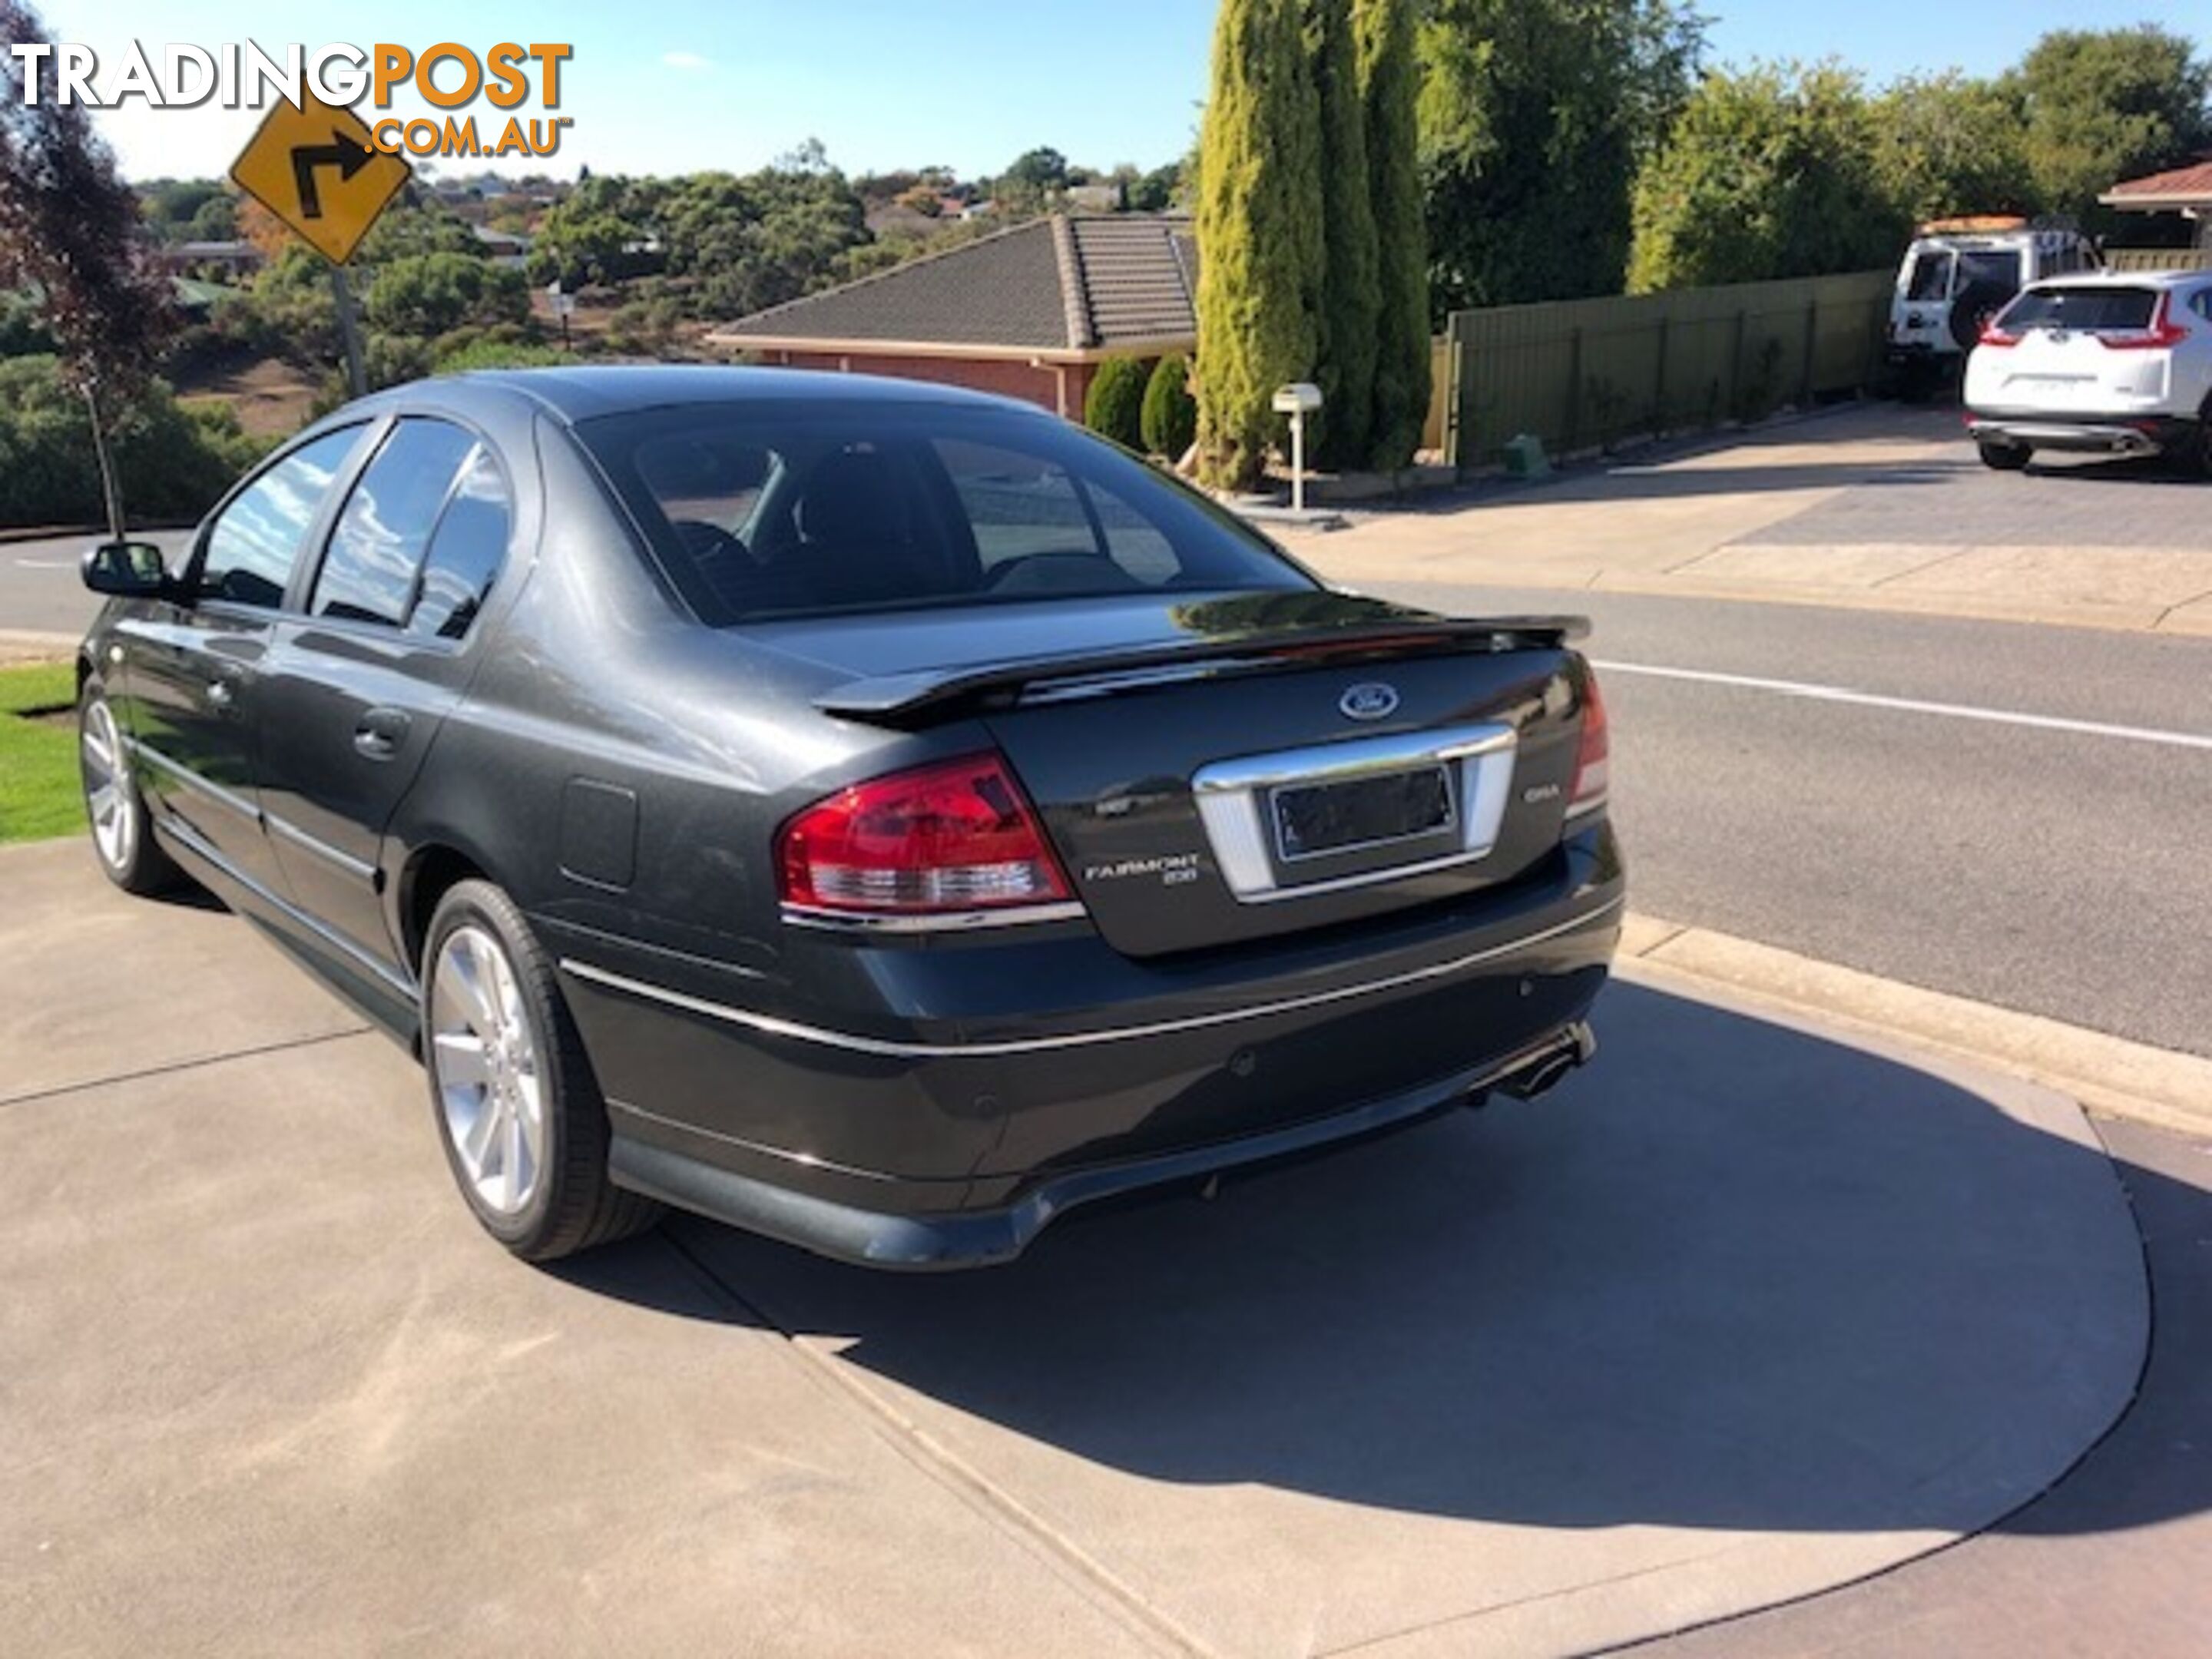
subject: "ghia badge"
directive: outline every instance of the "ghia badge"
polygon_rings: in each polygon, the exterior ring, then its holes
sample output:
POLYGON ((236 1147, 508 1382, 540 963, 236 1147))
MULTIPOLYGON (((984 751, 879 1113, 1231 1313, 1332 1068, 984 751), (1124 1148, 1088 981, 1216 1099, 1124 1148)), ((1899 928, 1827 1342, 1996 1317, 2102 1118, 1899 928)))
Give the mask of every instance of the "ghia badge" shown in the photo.
POLYGON ((1356 684, 1346 690, 1339 699, 1339 709, 1348 720, 1371 721, 1386 718, 1398 709, 1401 701, 1400 694, 1392 685, 1378 682, 1356 684))

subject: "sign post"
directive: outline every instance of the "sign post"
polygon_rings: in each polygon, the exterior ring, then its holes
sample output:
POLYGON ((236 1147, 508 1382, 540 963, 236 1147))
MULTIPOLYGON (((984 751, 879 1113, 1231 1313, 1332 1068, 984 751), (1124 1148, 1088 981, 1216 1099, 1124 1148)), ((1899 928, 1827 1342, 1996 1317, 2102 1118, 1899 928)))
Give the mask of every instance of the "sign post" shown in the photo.
POLYGON ((330 261, 332 289, 353 396, 364 395, 367 385, 355 307, 344 266, 379 216, 412 174, 405 160, 376 149, 368 127, 352 110, 326 104, 302 89, 299 101, 278 101, 230 169, 232 180, 330 261))
POLYGON ((551 312, 561 320, 563 351, 573 351, 570 336, 570 319, 575 308, 575 299, 565 292, 562 283, 558 278, 549 285, 547 291, 551 312))
POLYGON ((357 398, 365 396, 368 391, 354 301, 345 266, 333 264, 330 270, 333 297, 345 357, 350 396, 357 398))

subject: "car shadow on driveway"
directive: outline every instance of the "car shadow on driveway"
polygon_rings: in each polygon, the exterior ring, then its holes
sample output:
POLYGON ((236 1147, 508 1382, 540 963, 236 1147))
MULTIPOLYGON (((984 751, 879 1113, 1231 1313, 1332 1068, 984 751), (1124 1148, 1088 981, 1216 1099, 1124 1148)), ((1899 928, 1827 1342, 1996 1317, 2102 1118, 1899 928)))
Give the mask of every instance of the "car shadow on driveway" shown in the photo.
POLYGON ((2113 1169, 2071 1105, 2027 1085, 1962 1081, 1762 1018, 1620 982, 1601 1004, 1600 1060, 1546 1101, 1455 1115, 1323 1161, 1248 1175, 1207 1203, 1191 1196, 1064 1218, 1012 1267, 950 1277, 893 1277, 844 1267, 698 1221, 670 1224, 678 1249, 777 1327, 817 1345, 895 1415, 919 1422, 976 1467, 1021 1469, 1045 1446, 1102 1470, 1182 1485, 1255 1484, 1378 1509, 1565 1528, 1651 1525, 1793 1533, 1978 1528, 2045 1487, 2108 1427, 2131 1399, 2148 1332, 2141 1245, 2113 1169))

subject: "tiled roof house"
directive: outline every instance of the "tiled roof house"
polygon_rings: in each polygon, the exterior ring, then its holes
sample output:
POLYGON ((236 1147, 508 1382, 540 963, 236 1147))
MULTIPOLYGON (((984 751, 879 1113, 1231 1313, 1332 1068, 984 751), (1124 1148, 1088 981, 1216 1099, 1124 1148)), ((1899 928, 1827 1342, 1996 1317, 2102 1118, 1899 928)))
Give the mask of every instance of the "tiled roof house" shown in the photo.
POLYGON ((2101 203, 2118 209, 2151 213, 2179 212, 2195 223, 2197 246, 2212 250, 2212 155, 2189 165, 2136 179, 2121 181, 2099 197, 2101 203))
POLYGON ((1195 249, 1189 220, 1183 216, 1058 214, 1027 222, 874 275, 754 314, 711 332, 709 343, 775 363, 927 380, 1022 398, 1068 416, 1079 416, 1097 364, 1114 356, 1155 357, 1195 345, 1195 249))

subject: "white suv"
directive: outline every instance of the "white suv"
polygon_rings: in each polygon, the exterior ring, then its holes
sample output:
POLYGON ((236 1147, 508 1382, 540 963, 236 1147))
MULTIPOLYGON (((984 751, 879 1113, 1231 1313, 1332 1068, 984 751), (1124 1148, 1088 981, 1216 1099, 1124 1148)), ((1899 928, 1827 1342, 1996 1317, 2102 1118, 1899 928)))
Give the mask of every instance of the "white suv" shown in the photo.
POLYGON ((2078 275, 2032 284, 1989 322, 1969 359, 1964 387, 1968 427, 1987 465, 2003 470, 2023 468, 2038 447, 2117 453, 2164 453, 2197 476, 2212 476, 2212 271, 2078 275))

